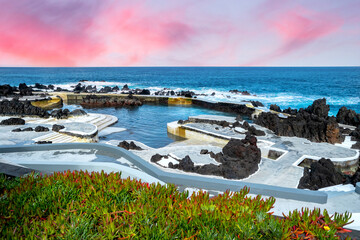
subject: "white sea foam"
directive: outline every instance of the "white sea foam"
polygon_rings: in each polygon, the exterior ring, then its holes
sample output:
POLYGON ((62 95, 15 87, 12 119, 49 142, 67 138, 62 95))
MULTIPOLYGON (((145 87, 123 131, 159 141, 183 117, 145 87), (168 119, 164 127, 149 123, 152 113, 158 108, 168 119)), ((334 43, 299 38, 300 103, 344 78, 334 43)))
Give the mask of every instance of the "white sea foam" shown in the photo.
POLYGON ((55 88, 58 87, 69 90, 73 90, 75 86, 79 83, 80 83, 85 86, 96 86, 99 90, 104 87, 107 86, 113 87, 117 86, 121 89, 126 83, 129 87, 134 85, 134 83, 119 82, 115 82, 97 81, 86 81, 84 82, 77 82, 62 84, 54 84, 55 88))

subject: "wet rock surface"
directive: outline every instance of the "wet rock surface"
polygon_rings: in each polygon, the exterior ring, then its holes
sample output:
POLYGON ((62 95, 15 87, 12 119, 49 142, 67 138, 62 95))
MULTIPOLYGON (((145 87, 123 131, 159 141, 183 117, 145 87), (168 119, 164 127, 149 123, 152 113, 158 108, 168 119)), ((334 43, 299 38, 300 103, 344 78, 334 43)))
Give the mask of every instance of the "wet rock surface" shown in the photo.
POLYGON ((318 161, 312 163, 310 168, 304 168, 304 172, 303 176, 299 182, 298 188, 303 189, 318 190, 318 189, 335 185, 342 184, 345 180, 343 174, 336 169, 334 164, 328 159, 323 158, 318 161))
POLYGON ((245 139, 241 140, 235 139, 231 139, 226 146, 222 149, 222 153, 215 154, 212 152, 207 152, 210 156, 215 158, 218 162, 222 163, 219 165, 211 164, 207 164, 200 166, 195 166, 190 157, 188 156, 179 161, 179 164, 169 163, 169 168, 179 169, 188 172, 193 172, 201 174, 221 176, 225 178, 232 179, 240 179, 245 178, 254 173, 258 170, 258 165, 261 160, 261 153, 260 149, 256 146, 257 141, 256 137, 248 135, 245 139))
POLYGON ((129 94, 130 95, 125 98, 114 98, 106 96, 103 96, 89 95, 84 98, 82 103, 80 103, 81 106, 86 107, 125 107, 130 106, 128 107, 135 106, 142 106, 143 103, 137 98, 129 94))
POLYGON ((119 143, 118 146, 119 147, 123 148, 127 150, 143 150, 142 148, 138 146, 132 141, 130 143, 126 141, 123 141, 119 143))
POLYGON ((0 123, 0 125, 23 125, 25 124, 25 120, 21 118, 11 118, 3 120, 0 123))

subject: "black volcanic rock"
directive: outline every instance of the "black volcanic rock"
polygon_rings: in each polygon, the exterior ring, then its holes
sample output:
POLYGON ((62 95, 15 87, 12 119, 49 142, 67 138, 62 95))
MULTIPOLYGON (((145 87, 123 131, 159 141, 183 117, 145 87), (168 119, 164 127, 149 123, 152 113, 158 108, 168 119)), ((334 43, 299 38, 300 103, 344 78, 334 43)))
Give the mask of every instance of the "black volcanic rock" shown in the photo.
POLYGON ((20 118, 10 118, 8 119, 2 120, 0 123, 0 125, 23 125, 25 124, 25 120, 24 120, 20 118))
POLYGON ((25 83, 20 83, 19 86, 19 91, 21 96, 31 96, 32 94, 32 88, 27 86, 25 83))
POLYGON ((119 147, 123 148, 127 150, 143 150, 142 148, 138 146, 132 141, 129 143, 127 141, 123 141, 119 143, 118 146, 119 147))
POLYGON ((127 91, 130 90, 127 84, 125 84, 122 88, 121 90, 123 91, 127 91))
POLYGON ((70 112, 70 116, 73 116, 74 117, 87 115, 87 114, 84 110, 80 109, 76 109, 70 112))
POLYGON ((156 163, 162 159, 163 158, 169 158, 167 157, 169 156, 165 155, 156 154, 152 156, 150 160, 152 162, 156 163))
POLYGON ((208 152, 211 157, 215 158, 217 162, 221 163, 220 165, 208 164, 200 166, 195 166, 189 156, 186 157, 179 161, 179 164, 175 164, 169 163, 169 168, 174 168, 189 172, 193 172, 201 174, 213 175, 220 176, 231 179, 241 179, 247 177, 252 174, 256 172, 259 164, 261 160, 261 151, 256 145, 257 140, 256 137, 247 135, 245 139, 241 140, 235 139, 231 139, 227 145, 223 148, 222 152, 215 154, 212 152, 208 152))
POLYGON ((55 123, 52 127, 52 131, 59 132, 60 130, 65 128, 65 126, 56 124, 55 123))
POLYGON ((254 122, 259 125, 267 128, 273 131, 276 135, 281 136, 288 136, 292 137, 294 136, 304 138, 314 142, 319 142, 340 143, 343 141, 343 137, 340 133, 340 129, 338 124, 333 117, 325 119, 313 114, 310 114, 304 111, 299 113, 295 116, 291 116, 287 118, 281 118, 277 115, 269 112, 262 112, 254 122))
POLYGON ((97 107, 127 107, 138 106, 142 106, 143 103, 136 97, 132 96, 134 95, 129 94, 126 98, 120 98, 105 96, 87 95, 80 104, 82 106, 86 108, 97 107))
POLYGON ((36 142, 34 143, 36 144, 52 144, 52 141, 38 141, 36 142))
POLYGON ((53 110, 50 114, 51 117, 59 119, 67 119, 70 115, 70 111, 67 109, 56 109, 58 110, 53 110))
POLYGON ((38 126, 36 127, 35 128, 35 132, 48 132, 49 130, 49 128, 42 126, 38 126))
POLYGON ((337 123, 338 122, 344 124, 356 126, 360 126, 360 114, 355 112, 354 110, 348 109, 344 106, 340 108, 336 116, 337 123))
POLYGON ((22 131, 21 128, 16 128, 11 131, 13 132, 21 132, 22 131))
POLYGON ((10 96, 14 94, 14 90, 15 90, 14 88, 7 84, 8 85, 0 85, 0 97, 2 96, 6 96, 4 97, 10 96))
POLYGON ((249 126, 248 129, 247 134, 257 136, 264 136, 266 135, 264 131, 257 129, 253 126, 249 126))
POLYGON ((303 189, 318 190, 318 189, 335 185, 342 184, 344 181, 344 175, 336 169, 333 163, 328 159, 323 158, 318 161, 311 163, 310 169, 305 167, 303 176, 299 182, 298 188, 303 189))
POLYGON ((311 105, 306 109, 304 110, 311 114, 313 114, 318 116, 321 118, 326 118, 328 117, 328 113, 330 109, 329 105, 326 104, 326 99, 325 98, 321 99, 318 99, 314 101, 312 105, 311 105))
POLYGON ((270 110, 276 111, 277 112, 281 112, 281 108, 277 105, 275 104, 271 104, 270 106, 270 110))
POLYGON ((208 154, 209 151, 207 149, 202 149, 200 152, 200 154, 204 155, 202 154, 208 154))
POLYGON ((35 83, 34 88, 36 88, 40 90, 47 90, 48 88, 48 86, 38 83, 35 83))
POLYGON ((238 90, 234 89, 236 90, 231 90, 228 92, 235 94, 248 95, 252 95, 247 91, 242 91, 238 90))
POLYGON ((33 106, 29 101, 19 101, 16 99, 14 99, 10 101, 4 100, 0 102, 0 115, 26 115, 31 116, 46 117, 44 118, 49 117, 49 113, 45 110, 41 108, 33 106))

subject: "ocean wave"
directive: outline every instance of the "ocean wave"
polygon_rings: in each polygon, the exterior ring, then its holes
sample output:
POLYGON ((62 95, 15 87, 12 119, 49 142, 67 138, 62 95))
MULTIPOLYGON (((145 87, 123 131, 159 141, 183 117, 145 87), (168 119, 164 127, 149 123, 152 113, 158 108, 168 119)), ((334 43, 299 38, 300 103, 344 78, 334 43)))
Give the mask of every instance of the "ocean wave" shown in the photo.
POLYGON ((67 83, 61 84, 54 84, 55 87, 59 87, 65 89, 70 90, 74 89, 75 86, 80 83, 85 86, 96 86, 98 90, 104 87, 107 86, 113 87, 118 86, 120 89, 126 84, 130 87, 134 85, 134 83, 118 82, 99 81, 88 81, 80 82, 80 81, 78 82, 67 83))

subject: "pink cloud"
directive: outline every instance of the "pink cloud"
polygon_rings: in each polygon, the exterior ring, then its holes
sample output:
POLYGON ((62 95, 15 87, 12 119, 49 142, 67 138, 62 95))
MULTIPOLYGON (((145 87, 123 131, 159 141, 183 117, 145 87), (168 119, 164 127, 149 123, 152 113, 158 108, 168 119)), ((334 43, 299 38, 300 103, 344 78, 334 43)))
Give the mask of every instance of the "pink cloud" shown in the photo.
POLYGON ((181 20, 181 17, 184 13, 180 11, 173 11, 169 10, 165 12, 158 12, 147 9, 140 5, 120 7, 112 5, 99 16, 98 26, 104 26, 98 31, 107 39, 107 46, 121 55, 118 64, 125 65, 132 65, 144 61, 149 55, 163 51, 171 51, 171 49, 179 46, 191 40, 192 36, 196 34, 196 29, 192 26, 181 20))
POLYGON ((247 65, 262 65, 267 64, 272 61, 297 51, 314 42, 315 42, 332 34, 339 30, 343 23, 342 19, 334 14, 328 13, 311 11, 302 7, 295 7, 297 8, 286 9, 282 11, 273 12, 267 16, 263 16, 262 20, 267 28, 268 29, 276 33, 280 40, 280 46, 261 57, 246 64, 247 65))
MULTIPOLYGON (((87 14, 83 14, 77 10, 79 6, 68 1, 64 1, 62 6, 53 5, 45 1, 40 4, 24 1, 1 1, 2 7, 0 11, 0 60, 5 63, 6 59, 2 59, 1 52, 12 55, 20 59, 30 62, 35 65, 58 66, 74 66, 79 61, 95 57, 102 52, 102 45, 87 31, 92 22, 91 18, 87 14)), ((80 6, 83 8, 88 6, 80 6)))

